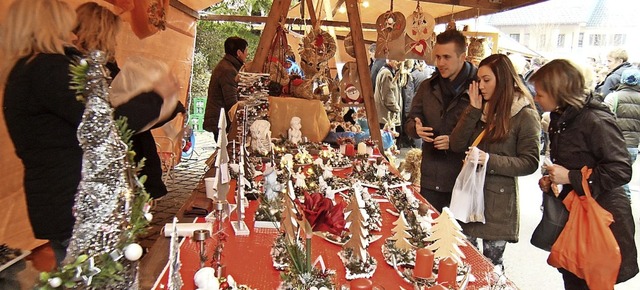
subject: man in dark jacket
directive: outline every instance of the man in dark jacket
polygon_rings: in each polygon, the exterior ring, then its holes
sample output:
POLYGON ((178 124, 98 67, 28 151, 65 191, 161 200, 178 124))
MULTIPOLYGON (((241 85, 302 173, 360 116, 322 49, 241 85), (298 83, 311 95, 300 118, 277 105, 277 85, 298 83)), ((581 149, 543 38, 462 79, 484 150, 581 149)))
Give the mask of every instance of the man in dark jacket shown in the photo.
MULTIPOLYGON (((238 37, 230 37, 225 40, 225 55, 216 66, 212 73, 208 90, 208 97, 206 105, 203 126, 206 131, 213 132, 217 141, 218 135, 218 124, 221 107, 227 112, 238 102, 238 97, 236 76, 247 58, 247 41, 238 37)), ((227 124, 231 123, 227 114, 227 124)))
POLYGON ((404 125, 405 131, 411 138, 420 138, 424 141, 422 146, 421 183, 421 194, 437 209, 441 211, 443 207, 449 206, 451 198, 451 192, 457 176, 461 169, 465 153, 456 153, 449 151, 449 135, 457 123, 462 112, 469 104, 468 87, 470 83, 476 76, 477 69, 470 63, 465 61, 466 57, 466 39, 461 32, 454 30, 447 30, 437 36, 434 49, 437 71, 431 78, 421 83, 412 102, 411 109, 404 125))
POLYGON ((628 55, 625 49, 617 48, 611 51, 607 56, 607 65, 610 70, 609 74, 606 77, 601 83, 597 84, 594 91, 601 96, 601 100, 613 91, 615 91, 620 82, 622 72, 626 69, 633 66, 628 62, 628 55))

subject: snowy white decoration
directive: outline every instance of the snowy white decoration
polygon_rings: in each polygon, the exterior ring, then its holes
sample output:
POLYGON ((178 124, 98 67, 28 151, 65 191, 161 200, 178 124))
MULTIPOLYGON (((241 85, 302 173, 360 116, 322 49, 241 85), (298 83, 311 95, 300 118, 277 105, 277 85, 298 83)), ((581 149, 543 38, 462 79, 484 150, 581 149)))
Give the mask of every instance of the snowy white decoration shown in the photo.
POLYGON ((204 267, 197 271, 194 276, 194 283, 197 288, 196 290, 218 290, 220 286, 217 278, 215 274, 215 269, 208 267, 204 267))
POLYGON ((143 253, 143 249, 140 245, 136 243, 134 243, 127 245, 124 249, 124 255, 127 260, 132 261, 136 261, 140 259, 143 253))

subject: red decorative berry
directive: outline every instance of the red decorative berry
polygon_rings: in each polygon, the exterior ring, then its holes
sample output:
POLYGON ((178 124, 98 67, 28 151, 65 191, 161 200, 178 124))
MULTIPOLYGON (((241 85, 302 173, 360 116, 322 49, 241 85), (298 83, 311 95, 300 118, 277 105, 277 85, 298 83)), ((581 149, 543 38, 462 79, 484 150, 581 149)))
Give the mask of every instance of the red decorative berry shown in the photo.
POLYGON ((220 289, 226 289, 230 288, 229 285, 230 284, 226 281, 225 281, 221 283, 220 284, 220 289))

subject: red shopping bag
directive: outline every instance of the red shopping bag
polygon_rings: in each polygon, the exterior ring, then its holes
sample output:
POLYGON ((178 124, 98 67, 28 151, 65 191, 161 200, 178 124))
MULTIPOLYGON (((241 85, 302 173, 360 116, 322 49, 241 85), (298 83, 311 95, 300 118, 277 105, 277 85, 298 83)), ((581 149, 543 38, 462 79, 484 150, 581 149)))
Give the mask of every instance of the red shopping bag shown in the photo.
POLYGON ((613 215, 599 205, 591 195, 587 180, 593 171, 585 166, 581 170, 583 178, 582 185, 586 196, 580 196, 574 191, 570 192, 563 202, 569 211, 569 218, 563 230, 552 247, 550 255, 547 260, 548 264, 557 268, 563 268, 585 280, 590 289, 613 289, 621 263, 621 256, 619 247, 609 226, 613 221, 613 215))

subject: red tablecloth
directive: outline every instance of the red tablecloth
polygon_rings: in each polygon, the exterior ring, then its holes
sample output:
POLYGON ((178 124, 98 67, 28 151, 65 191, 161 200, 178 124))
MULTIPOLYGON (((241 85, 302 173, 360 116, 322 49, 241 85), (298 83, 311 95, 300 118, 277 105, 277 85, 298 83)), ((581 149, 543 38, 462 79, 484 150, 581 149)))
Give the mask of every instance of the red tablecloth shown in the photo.
MULTIPOLYGON (((280 272, 273 268, 270 252, 276 235, 276 230, 259 229, 253 230, 254 213, 258 205, 258 201, 251 201, 247 211, 245 221, 252 232, 247 236, 235 236, 228 219, 223 223, 224 231, 228 236, 224 246, 222 262, 226 267, 226 274, 232 275, 239 284, 247 285, 254 289, 277 289, 280 282, 280 272)), ((380 202, 383 219, 383 226, 381 232, 372 232, 372 234, 382 234, 382 238, 370 244, 368 251, 378 262, 377 270, 371 279, 384 289, 413 289, 413 286, 401 278, 392 267, 385 262, 381 251, 381 247, 385 239, 391 236, 392 222, 398 219, 385 211, 394 207, 388 202, 380 202)), ((327 267, 336 270, 336 286, 348 283, 345 278, 345 269, 337 254, 342 249, 338 246, 314 235, 312 242, 313 261, 320 254, 323 258, 327 267)), ((465 262, 470 264, 472 273, 475 277, 475 281, 468 284, 467 289, 479 289, 487 284, 493 270, 493 265, 471 245, 460 247, 466 257, 465 262)), ((182 265, 180 271, 184 285, 182 289, 195 289, 193 278, 200 265, 198 256, 199 246, 188 237, 182 245, 180 254, 182 265)), ((208 257, 206 266, 211 266, 211 258, 216 242, 213 238, 206 241, 206 250, 208 257)), ((158 280, 154 289, 165 289, 168 279, 166 269, 158 280)), ((232 214, 231 219, 236 221, 236 215, 232 214)), ((420 195, 416 194, 419 199, 424 200, 420 195)), ((233 200, 230 193, 229 202, 233 200)), ((236 187, 232 185, 232 190, 236 187)))

